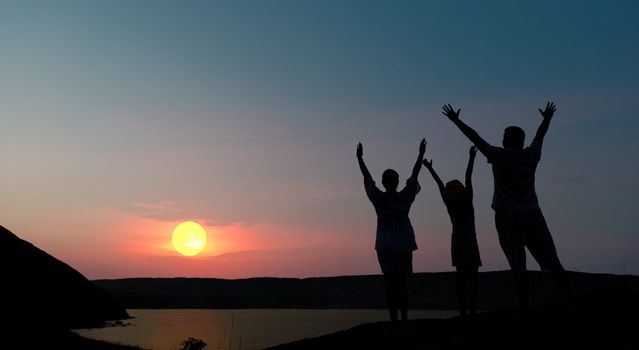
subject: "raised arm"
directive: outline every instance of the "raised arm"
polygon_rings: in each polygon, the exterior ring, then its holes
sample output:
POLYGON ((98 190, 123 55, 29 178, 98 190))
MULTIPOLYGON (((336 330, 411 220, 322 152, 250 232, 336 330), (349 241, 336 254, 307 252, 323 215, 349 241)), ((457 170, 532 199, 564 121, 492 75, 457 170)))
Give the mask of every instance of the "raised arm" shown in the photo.
POLYGON ((367 168, 363 159, 363 147, 361 143, 361 142, 357 144, 356 154, 357 158, 360 169, 362 173, 362 174, 366 180, 371 180, 372 182, 372 177, 368 169, 367 168))
POLYGON ((476 131, 459 119, 459 115, 461 110, 460 108, 456 112, 450 104, 449 104, 443 106, 443 111, 441 112, 449 118, 462 132, 481 152, 485 154, 485 151, 488 144, 476 131))
POLYGON ((556 110, 556 108, 553 102, 547 102, 546 108, 544 110, 538 109, 543 118, 543 120, 540 125, 534 138, 533 141, 537 143, 542 144, 546 133, 547 133, 552 118, 556 110))
POLYGON ((417 159, 412 171, 411 176, 412 179, 416 180, 418 177, 419 173, 421 169, 421 165, 424 157, 426 146, 426 140, 423 138, 420 143, 419 147, 419 151, 417 159))
POLYGON ((472 178, 473 169, 474 165, 474 161, 476 156, 477 148, 476 146, 471 146, 470 150, 469 151, 469 158, 465 176, 465 183, 467 191, 471 198, 472 198, 473 195, 472 178))
POLYGON ((436 183, 439 189, 440 193, 441 196, 444 201, 446 201, 445 194, 445 187, 442 181, 434 169, 432 165, 432 160, 429 161, 425 159, 423 161, 423 165, 428 169, 436 183))

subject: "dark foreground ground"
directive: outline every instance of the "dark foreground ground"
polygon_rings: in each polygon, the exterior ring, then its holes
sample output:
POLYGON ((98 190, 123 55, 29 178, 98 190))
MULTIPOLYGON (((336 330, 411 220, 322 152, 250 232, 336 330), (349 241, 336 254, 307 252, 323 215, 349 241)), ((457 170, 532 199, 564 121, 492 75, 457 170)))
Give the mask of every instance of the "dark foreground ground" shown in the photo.
MULTIPOLYGON (((367 323, 336 333, 281 345, 271 348, 281 350, 312 349, 433 349, 579 349, 639 349, 639 291, 608 289, 594 292, 579 298, 569 305, 559 304, 548 304, 534 307, 526 319, 518 311, 506 310, 479 313, 473 320, 463 322, 457 318, 412 320, 408 331, 400 333, 388 331, 388 322, 367 323)), ((139 348, 106 343, 83 338, 53 323, 34 327, 16 324, 15 319, 5 318, 0 320, 0 349, 66 349, 131 350, 139 348)))
POLYGON ((24 349, 61 350, 140 350, 140 348, 110 343, 84 338, 68 330, 62 329, 22 329, 18 330, 9 328, 5 328, 0 333, 0 349, 15 349, 26 350, 24 349))
POLYGON ((389 323, 385 322, 363 324, 350 329, 323 336, 285 344, 271 348, 279 350, 350 349, 505 349, 639 349, 639 293, 611 290, 599 292, 580 298, 570 305, 553 304, 534 308, 526 319, 518 311, 500 311, 480 313, 473 319, 464 323, 458 318, 439 320, 433 319, 412 320, 408 331, 401 333, 388 332, 389 323))

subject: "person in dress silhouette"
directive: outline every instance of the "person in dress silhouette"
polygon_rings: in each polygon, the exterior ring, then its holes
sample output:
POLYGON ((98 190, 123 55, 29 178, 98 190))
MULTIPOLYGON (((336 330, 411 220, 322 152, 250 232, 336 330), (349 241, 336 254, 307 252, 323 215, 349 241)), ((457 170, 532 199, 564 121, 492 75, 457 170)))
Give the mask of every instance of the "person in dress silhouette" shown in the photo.
POLYGON ((408 296, 407 285, 408 276, 412 273, 412 252, 417 249, 414 232, 408 214, 417 194, 421 189, 418 178, 426 147, 426 140, 422 139, 419 146, 419 153, 411 174, 402 190, 397 192, 399 177, 398 173, 392 169, 385 170, 382 175, 382 185, 386 191, 381 191, 376 185, 363 159, 363 147, 360 142, 357 146, 356 155, 360 169, 364 178, 364 186, 366 194, 373 205, 377 216, 377 226, 375 244, 378 259, 386 284, 386 294, 387 304, 392 326, 396 327, 398 320, 398 309, 401 313, 402 325, 406 329, 408 320, 407 313, 408 296))
POLYGON ((450 104, 443 106, 443 112, 480 151, 492 166, 494 181, 494 192, 492 206, 495 212, 495 222, 500 244, 512 271, 521 307, 526 314, 529 308, 529 292, 525 250, 525 246, 543 270, 549 271, 555 283, 567 300, 572 299, 572 292, 564 269, 560 261, 550 232, 538 203, 535 187, 535 174, 537 165, 540 160, 543 141, 556 110, 554 103, 548 102, 544 110, 538 109, 543 119, 530 146, 524 148, 525 132, 520 127, 510 126, 503 131, 502 147, 494 146, 485 141, 477 132, 459 119, 461 109, 455 110, 450 104))
POLYGON ((444 184, 434 169, 431 161, 424 159, 423 164, 429 170, 437 185, 451 220, 452 226, 451 247, 452 265, 456 267, 457 283, 457 297, 460 316, 465 319, 468 314, 474 315, 476 311, 478 270, 481 265, 481 261, 476 237, 473 198, 472 173, 477 150, 477 146, 472 146, 469 151, 469 158, 465 176, 465 186, 457 179, 444 184))

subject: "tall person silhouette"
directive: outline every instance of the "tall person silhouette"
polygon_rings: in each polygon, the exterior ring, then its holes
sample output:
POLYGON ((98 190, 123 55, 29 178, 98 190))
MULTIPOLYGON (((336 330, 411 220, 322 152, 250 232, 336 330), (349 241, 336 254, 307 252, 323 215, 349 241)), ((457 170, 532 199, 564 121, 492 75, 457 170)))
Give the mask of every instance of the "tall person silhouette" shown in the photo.
POLYGON ((477 150, 477 146, 472 146, 469 151, 469 158, 465 175, 465 186, 458 180, 449 181, 445 185, 434 169, 431 161, 424 159, 423 164, 429 171, 436 182, 452 223, 451 250, 452 263, 456 269, 458 306, 461 318, 465 318, 468 314, 472 315, 476 313, 478 268, 482 266, 476 236, 473 198, 472 173, 477 150))
POLYGON ((360 169, 364 178, 364 185, 367 196, 374 206, 377 216, 377 226, 375 244, 378 259, 386 284, 386 294, 387 304, 392 326, 396 327, 398 319, 398 308, 401 313, 402 325, 406 329, 408 320, 407 315, 408 294, 407 287, 407 280, 412 271, 412 252, 417 249, 413 227, 408 216, 412 204, 421 188, 418 181, 418 176, 421 168, 427 142, 423 138, 420 143, 418 157, 411 174, 402 190, 398 192, 399 176, 395 170, 391 169, 385 170, 382 175, 382 184, 386 191, 384 192, 377 188, 373 179, 363 160, 363 147, 360 142, 357 146, 356 155, 360 169))
POLYGON ((541 156, 542 144, 556 109, 552 102, 548 102, 544 110, 538 109, 543 119, 532 142, 529 147, 524 148, 525 132, 519 127, 509 126, 504 131, 501 148, 489 144, 474 130, 459 119, 460 108, 456 112, 450 104, 443 106, 443 112, 484 155, 492 166, 494 181, 494 192, 492 206, 495 212, 495 222, 501 248, 506 256, 513 274, 516 288, 522 309, 527 313, 529 308, 529 291, 525 250, 526 246, 542 269, 548 271, 566 299, 572 299, 572 292, 565 271, 558 257, 554 243, 539 205, 535 189, 535 172, 541 156))

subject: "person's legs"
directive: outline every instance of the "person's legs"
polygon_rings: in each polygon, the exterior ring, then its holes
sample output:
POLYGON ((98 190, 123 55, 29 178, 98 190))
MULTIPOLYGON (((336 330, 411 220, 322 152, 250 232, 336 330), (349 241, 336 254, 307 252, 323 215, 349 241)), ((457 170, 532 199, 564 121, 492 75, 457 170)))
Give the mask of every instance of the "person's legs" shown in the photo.
POLYGON ((401 317, 404 329, 407 327, 408 317, 407 313, 408 301, 408 277, 412 271, 412 252, 407 253, 378 253, 378 258, 384 274, 386 285, 386 293, 387 305, 391 322, 393 327, 397 327, 398 315, 398 310, 401 314, 401 317))
POLYGON ((398 319, 397 314, 398 310, 397 299, 397 295, 395 286, 396 282, 395 283, 396 277, 394 271, 394 263, 392 254, 377 251, 377 256, 380 267, 383 273, 385 282, 386 300, 390 320, 394 322, 398 319))
POLYGON ((407 326, 408 318, 407 314, 408 298, 407 284, 408 274, 399 274, 397 278, 397 285, 398 305, 400 310, 403 327, 406 328, 407 326))
POLYGON ((566 273, 561 263, 559 266, 549 270, 551 277, 560 290, 562 294, 567 301, 571 301, 574 296, 566 273))
POLYGON ((403 328, 406 329, 408 328, 408 315, 407 311, 408 305, 408 280, 413 271, 412 264, 412 251, 410 252, 400 254, 401 267, 400 270, 398 286, 398 296, 399 294, 398 302, 400 310, 402 320, 403 328))
POLYGON ((560 290, 566 300, 572 300, 573 294, 566 273, 559 259, 552 237, 542 213, 540 211, 531 215, 527 226, 530 229, 526 233, 526 244, 531 254, 539 264, 542 270, 546 270, 550 272, 551 277, 560 290))
POLYGON ((477 299, 478 289, 478 267, 474 267, 473 269, 469 270, 468 275, 468 310, 470 315, 474 315, 476 312, 477 299))
POLYGON ((529 284, 527 271, 525 267, 521 268, 521 267, 514 268, 510 267, 512 272, 519 301, 521 308, 526 315, 529 311, 530 306, 529 301, 529 284))
POLYGON ((458 267, 456 268, 457 284, 457 297, 459 313, 463 319, 467 314, 466 309, 466 297, 467 273, 463 270, 458 267))
POLYGON ((524 233, 521 226, 520 218, 515 215, 505 215, 502 213, 496 213, 495 218, 496 228, 498 233, 500 245, 503 251, 506 256, 511 269, 520 305, 523 311, 527 313, 529 309, 528 279, 526 265, 526 258, 524 246, 524 233))
POLYGON ((386 273, 388 274, 384 274, 386 285, 386 294, 387 306, 389 313, 390 320, 394 323, 398 320, 398 303, 397 286, 396 288, 398 278, 396 274, 386 273))

